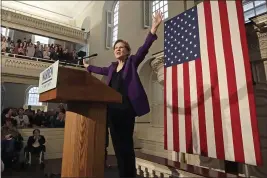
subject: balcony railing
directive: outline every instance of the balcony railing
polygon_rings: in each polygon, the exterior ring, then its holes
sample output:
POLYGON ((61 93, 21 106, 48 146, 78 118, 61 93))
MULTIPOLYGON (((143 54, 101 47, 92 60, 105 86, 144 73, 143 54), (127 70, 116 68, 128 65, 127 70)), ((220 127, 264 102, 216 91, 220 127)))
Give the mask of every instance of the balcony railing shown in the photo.
MULTIPOLYGON (((15 58, 19 59, 23 59, 40 62, 51 63, 51 64, 57 61, 43 58, 31 57, 23 55, 14 54, 1 52, 2 56, 15 58)), ((60 60, 59 64, 63 66, 67 66, 81 68, 79 69, 84 68, 84 66, 79 64, 79 61, 69 62, 71 61, 64 60, 60 60)))

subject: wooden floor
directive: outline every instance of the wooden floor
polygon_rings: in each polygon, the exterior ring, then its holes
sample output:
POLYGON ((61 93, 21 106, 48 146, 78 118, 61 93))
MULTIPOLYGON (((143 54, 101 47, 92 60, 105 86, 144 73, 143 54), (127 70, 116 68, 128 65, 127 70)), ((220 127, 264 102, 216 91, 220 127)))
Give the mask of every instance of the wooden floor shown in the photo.
MULTIPOLYGON (((61 166, 61 159, 54 159, 52 160, 46 160, 45 162, 45 166, 44 170, 41 170, 39 166, 33 166, 33 164, 30 168, 26 169, 16 168, 18 169, 7 169, 3 172, 1 177, 4 178, 53 178, 60 178, 61 166)), ((108 164, 111 165, 111 168, 109 168, 105 169, 105 178, 115 178, 119 177, 118 175, 118 171, 116 167, 116 160, 115 156, 109 156, 108 159, 108 164)))

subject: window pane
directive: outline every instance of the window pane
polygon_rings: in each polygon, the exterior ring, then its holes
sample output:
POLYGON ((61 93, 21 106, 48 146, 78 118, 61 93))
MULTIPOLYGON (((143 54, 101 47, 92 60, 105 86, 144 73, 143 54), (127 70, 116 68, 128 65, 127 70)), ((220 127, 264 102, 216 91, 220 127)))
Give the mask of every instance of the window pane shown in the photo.
POLYGON ((255 14, 254 10, 249 10, 251 11, 248 11, 244 13, 245 19, 245 21, 249 20, 249 18, 255 16, 255 14))
POLYGON ((155 12, 156 8, 154 5, 153 8, 152 12, 155 12))
POLYGON ((267 11, 267 7, 265 3, 264 5, 260 6, 255 9, 256 13, 256 15, 262 14, 263 13, 267 11))
POLYGON ((256 0, 258 1, 254 1, 256 7, 257 6, 258 6, 267 2, 264 0, 256 0))
POLYGON ((160 8, 160 12, 162 12, 163 14, 164 10, 163 12, 163 8, 164 7, 160 8))
POLYGON ((160 7, 163 7, 163 1, 160 1, 160 7))
POLYGON ((4 37, 5 36, 6 30, 6 28, 2 27, 1 28, 1 33, 4 37))
POLYGON ((164 13, 164 19, 168 18, 168 11, 164 13))
POLYGON ((167 1, 165 0, 164 3, 165 6, 167 3, 167 1))
POLYGON ((168 5, 165 5, 164 8, 164 12, 167 12, 168 10, 168 5))
POLYGON ((164 19, 168 18, 168 4, 167 2, 169 1, 153 1, 152 12, 152 13, 154 16, 156 11, 161 11, 164 15, 164 19), (156 3, 157 2, 159 3, 156 3))
POLYGON ((253 2, 250 2, 243 5, 244 12, 245 11, 249 10, 253 8, 253 2))

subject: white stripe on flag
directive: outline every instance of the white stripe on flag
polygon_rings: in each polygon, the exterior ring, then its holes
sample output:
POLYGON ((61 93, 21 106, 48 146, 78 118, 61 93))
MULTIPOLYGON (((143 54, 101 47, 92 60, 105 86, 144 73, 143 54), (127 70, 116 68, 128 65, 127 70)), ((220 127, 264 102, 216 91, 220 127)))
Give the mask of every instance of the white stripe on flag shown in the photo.
POLYGON ((193 153, 196 154, 200 154, 200 144, 199 127, 199 123, 198 106, 197 87, 196 79, 196 75, 195 60, 190 62, 189 63, 189 78, 190 94, 191 112, 192 133, 193 145, 193 153))
POLYGON ((220 17, 218 1, 212 1, 210 2, 211 6, 212 20, 214 34, 215 51, 217 64, 218 78, 219 83, 218 84, 219 89, 220 93, 220 97, 222 121, 222 126, 224 142, 225 158, 226 160, 230 160, 235 161, 234 149, 232 134, 232 130, 229 100, 228 87, 227 83, 228 83, 227 79, 226 70, 224 51, 222 40, 230 40, 228 39, 223 39, 222 36, 223 35, 221 29, 220 17))
POLYGON ((201 61, 202 65, 203 69, 202 68, 203 78, 203 84, 205 108, 206 128, 207 138, 208 156, 216 158, 217 157, 216 152, 215 136, 214 132, 213 111, 211 91, 210 73, 209 64, 208 52, 207 45, 206 29, 205 24, 205 20, 203 3, 202 3, 197 6, 198 12, 198 19, 199 33, 200 41, 201 61))
POLYGON ((184 87, 183 70, 183 65, 178 65, 177 68, 177 77, 178 83, 177 81, 178 101, 178 111, 179 129, 179 142, 180 152, 182 152, 186 153, 186 143, 185 126, 185 121, 184 96, 184 87))
POLYGON ((238 99, 240 114, 240 118, 242 135, 244 151, 245 161, 248 164, 256 165, 256 162, 254 146, 252 130, 251 125, 250 111, 248 98, 247 85, 246 77, 245 72, 244 59, 242 51, 243 51, 240 41, 241 41, 240 36, 239 25, 237 17, 235 14, 237 14, 236 7, 236 2, 234 1, 227 1, 228 19, 229 19, 231 39, 233 55, 234 59, 234 63, 236 74, 236 79, 238 95, 238 99))
POLYGON ((173 122, 172 105, 172 67, 168 67, 166 70, 166 76, 167 74, 166 81, 166 89, 167 89, 166 93, 167 97, 166 102, 167 100, 167 106, 164 107, 167 107, 167 140, 167 146, 168 150, 174 150, 173 143, 173 122))

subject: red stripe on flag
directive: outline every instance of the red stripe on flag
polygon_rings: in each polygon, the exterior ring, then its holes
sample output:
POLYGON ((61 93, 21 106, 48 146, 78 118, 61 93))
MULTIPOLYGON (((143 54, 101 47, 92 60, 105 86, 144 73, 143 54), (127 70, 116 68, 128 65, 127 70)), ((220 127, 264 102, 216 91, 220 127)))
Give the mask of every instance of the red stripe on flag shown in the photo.
POLYGON ((184 89, 184 105, 185 113, 184 111, 185 117, 185 127, 186 145, 186 153, 193 153, 193 148, 192 131, 191 114, 191 108, 190 91, 190 84, 189 79, 190 81, 189 70, 189 63, 187 62, 186 61, 183 65, 183 71, 184 89))
POLYGON ((167 101, 166 88, 167 88, 166 81, 167 77, 165 76, 167 75, 166 72, 167 72, 165 66, 164 68, 164 149, 168 150, 166 149, 168 149, 167 142, 167 104, 166 99, 167 101))
POLYGON ((235 161, 240 162, 244 162, 244 152, 242 136, 240 117, 240 113, 239 106, 236 78, 233 53, 232 49, 231 36, 229 23, 227 6, 226 1, 222 0, 223 1, 219 1, 219 9, 221 26, 224 52, 225 59, 226 65, 226 71, 228 86, 228 92, 230 108, 231 122, 232 129, 232 133, 234 149, 235 161))
POLYGON ((179 146, 179 132, 178 111, 178 84, 177 69, 177 65, 176 65, 172 67, 172 92, 172 105, 173 123, 173 143, 174 151, 178 152, 180 151, 179 146))
POLYGON ((199 127, 200 145, 200 154, 204 156, 208 156, 207 142, 206 127, 205 109, 203 85, 203 81, 202 66, 201 59, 197 59, 196 61, 195 59, 195 66, 196 76, 197 88, 198 108, 198 112, 199 118, 198 116, 199 122, 199 127))
POLYGON ((205 17, 206 30, 208 54, 209 59, 210 75, 211 85, 212 101, 213 109, 214 129, 215 138, 216 154, 218 159, 223 159, 225 158, 225 154, 223 138, 221 111, 220 97, 218 84, 218 74, 216 61, 214 37, 213 27, 212 22, 212 18, 210 2, 208 1, 203 1, 205 17))
POLYGON ((254 148, 256 160, 256 164, 259 166, 263 164, 262 161, 260 149, 260 142, 258 130, 258 125, 256 115, 254 93, 252 82, 252 77, 250 65, 249 60, 249 56, 247 44, 246 33, 244 23, 245 25, 243 10, 243 6, 241 1, 236 1, 237 12, 239 27, 240 32, 240 36, 244 61, 246 79, 247 81, 247 87, 249 103, 251 119, 252 135, 253 133, 254 148))

